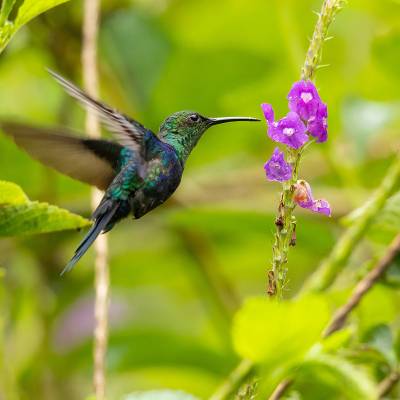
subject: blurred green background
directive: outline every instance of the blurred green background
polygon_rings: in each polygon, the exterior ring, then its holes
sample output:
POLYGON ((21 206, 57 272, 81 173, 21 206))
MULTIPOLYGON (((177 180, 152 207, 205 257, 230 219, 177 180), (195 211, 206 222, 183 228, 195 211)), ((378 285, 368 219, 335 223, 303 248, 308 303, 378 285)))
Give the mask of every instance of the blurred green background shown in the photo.
MULTIPOLYGON (((266 136, 266 125, 260 124, 228 124, 208 131, 189 159, 180 188, 169 202, 138 221, 125 220, 110 233, 111 301, 111 329, 107 366, 109 399, 117 399, 134 390, 176 387, 206 399, 237 363, 229 335, 232 314, 246 296, 264 294, 274 228, 273 221, 279 198, 279 184, 267 182, 262 168, 275 146, 266 136)), ((316 18, 312 11, 319 9, 321 2, 308 0, 103 0, 99 52, 102 99, 155 130, 169 113, 188 108, 209 116, 247 115, 261 118, 260 102, 272 102, 279 117, 287 112, 286 95, 293 82, 297 80, 316 18)), ((364 202, 379 183, 399 146, 400 66, 400 2, 396 0, 349 0, 349 4, 338 16, 330 31, 334 38, 325 44, 322 63, 331 65, 318 71, 316 84, 329 109, 329 142, 309 147, 301 167, 301 176, 311 183, 315 196, 329 199, 334 212, 331 219, 298 210, 297 246, 289 253, 289 296, 294 295, 305 278, 329 251, 342 229, 339 218, 364 202)), ((72 231, 0 240, 0 265, 6 269, 1 294, 3 371, 2 381, 5 399, 82 399, 91 392, 93 305, 93 251, 88 253, 73 272, 61 278, 59 274, 84 233, 72 231)), ((0 58, 0 117, 38 124, 69 126, 82 132, 84 112, 65 94, 44 69, 49 67, 81 84, 80 60, 82 4, 73 0, 42 15, 20 30, 0 58)), ((31 198, 55 204, 89 217, 89 187, 62 176, 32 160, 5 137, 0 134, 0 178, 18 183, 31 198)), ((398 229, 390 222, 363 242, 349 264, 358 265, 378 253, 398 229)))

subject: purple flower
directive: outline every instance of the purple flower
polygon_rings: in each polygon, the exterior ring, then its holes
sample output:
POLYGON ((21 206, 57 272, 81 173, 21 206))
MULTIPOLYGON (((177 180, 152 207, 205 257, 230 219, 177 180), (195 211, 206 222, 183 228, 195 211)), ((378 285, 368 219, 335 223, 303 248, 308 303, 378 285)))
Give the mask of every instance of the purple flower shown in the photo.
POLYGON ((292 176, 292 169, 290 165, 285 161, 284 157, 284 153, 277 148, 276 147, 270 159, 265 163, 264 167, 266 174, 268 180, 273 181, 277 181, 281 182, 289 180, 292 176))
POLYGON ((298 180, 295 185, 294 194, 294 200, 296 204, 303 208, 309 209, 313 212, 320 213, 329 216, 331 215, 331 209, 329 204, 325 199, 320 199, 314 200, 311 189, 310 185, 306 181, 302 180, 298 180))
POLYGON ((321 102, 317 111, 316 115, 309 118, 307 126, 307 130, 309 131, 311 135, 317 138, 316 142, 325 142, 327 139, 327 105, 321 102))
POLYGON ((289 109, 293 112, 297 113, 303 121, 308 121, 311 117, 315 117, 319 108, 320 104, 322 103, 317 90, 314 85, 311 81, 299 81, 294 84, 289 92, 288 96, 289 104, 289 109))
POLYGON ((261 104, 261 106, 265 119, 267 120, 268 124, 272 124, 274 120, 274 113, 273 109, 271 105, 266 103, 261 104))
POLYGON ((314 200, 313 199, 311 188, 309 184, 306 181, 302 180, 298 180, 295 185, 294 196, 294 201, 299 205, 304 208, 310 208, 312 205, 314 200))
POLYGON ((329 204, 326 200, 322 199, 318 199, 320 200, 314 200, 312 207, 311 208, 310 207, 311 211, 323 214, 327 216, 331 216, 331 209, 329 204))
POLYGON ((278 121, 276 121, 269 123, 268 130, 268 134, 272 140, 285 144, 295 149, 302 147, 308 140, 308 136, 306 133, 306 127, 297 114, 293 112, 289 112, 286 117, 284 117, 278 121))

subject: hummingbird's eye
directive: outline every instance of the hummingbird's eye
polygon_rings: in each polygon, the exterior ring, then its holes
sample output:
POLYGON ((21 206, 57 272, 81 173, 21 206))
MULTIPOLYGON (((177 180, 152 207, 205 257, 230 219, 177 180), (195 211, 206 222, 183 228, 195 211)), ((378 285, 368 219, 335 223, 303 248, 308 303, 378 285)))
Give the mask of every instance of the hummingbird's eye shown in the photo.
POLYGON ((197 114, 191 114, 189 117, 190 121, 193 122, 197 122, 199 119, 199 115, 197 114))

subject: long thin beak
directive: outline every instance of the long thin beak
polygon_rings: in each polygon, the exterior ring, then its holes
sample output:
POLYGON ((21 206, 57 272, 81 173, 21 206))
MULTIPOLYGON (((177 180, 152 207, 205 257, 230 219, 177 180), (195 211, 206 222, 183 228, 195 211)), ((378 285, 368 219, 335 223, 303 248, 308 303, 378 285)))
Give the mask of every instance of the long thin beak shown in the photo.
POLYGON ((260 121, 259 119, 250 117, 223 117, 221 118, 208 118, 210 125, 214 125, 231 122, 242 121, 260 121))

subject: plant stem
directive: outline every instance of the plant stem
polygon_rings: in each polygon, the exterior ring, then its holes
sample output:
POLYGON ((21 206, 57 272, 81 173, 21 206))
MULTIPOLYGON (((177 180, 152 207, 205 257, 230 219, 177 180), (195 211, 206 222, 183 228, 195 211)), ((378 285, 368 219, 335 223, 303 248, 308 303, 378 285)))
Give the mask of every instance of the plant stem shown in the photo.
POLYGON ((289 387, 292 384, 293 380, 288 378, 281 381, 275 389, 274 391, 268 399, 269 400, 279 400, 289 387))
POLYGON ((209 400, 222 400, 231 399, 233 394, 237 391, 242 384, 253 374, 255 366, 251 361, 247 360, 242 360, 239 364, 231 373, 228 377, 212 396, 211 396, 209 400))
MULTIPOLYGON (((343 327, 349 314, 358 306, 362 299, 382 276, 400 251, 400 233, 394 239, 381 259, 378 261, 376 265, 363 279, 359 281, 345 305, 338 309, 325 329, 322 335, 324 339, 343 327)), ((393 371, 390 375, 379 384, 378 391, 381 395, 378 397, 381 398, 390 391, 393 386, 400 380, 400 376, 397 371, 393 371)), ((288 379, 282 381, 276 388, 274 393, 279 393, 278 397, 271 396, 269 400, 277 400, 282 396, 289 385, 293 380, 289 380, 288 379), (285 384, 288 380, 289 384, 285 384)))
MULTIPOLYGON (((96 400, 104 400, 106 390, 105 367, 105 361, 107 349, 108 329, 109 285, 108 251, 107 238, 105 235, 101 235, 97 239, 94 245, 96 254, 95 263, 95 318, 94 341, 94 365, 93 382, 96 400)), ((83 40, 82 55, 83 77, 85 90, 94 97, 98 97, 97 45, 99 18, 100 0, 84 0, 83 40)), ((86 119, 86 130, 89 136, 94 137, 100 137, 101 133, 99 121, 95 113, 88 111, 86 119)), ((92 191, 92 208, 94 209, 101 199, 102 193, 96 189, 92 191)))
POLYGON ((301 74, 301 79, 305 80, 309 80, 313 78, 320 64, 322 53, 323 44, 327 39, 328 30, 336 15, 342 8, 346 0, 325 0, 318 15, 318 19, 314 29, 313 35, 309 46, 301 74))
POLYGON ((320 292, 326 289, 333 283, 337 276, 343 269, 353 250, 370 225, 372 221, 383 207, 387 199, 393 192, 400 181, 400 156, 397 156, 389 169, 380 186, 376 191, 372 198, 361 208, 361 213, 348 229, 344 233, 338 241, 328 257, 303 285, 302 293, 310 292, 320 292))
MULTIPOLYGON (((295 244, 295 236, 296 222, 293 212, 295 205, 293 198, 294 192, 294 186, 298 178, 298 174, 303 148, 298 149, 289 149, 288 162, 292 167, 293 173, 291 179, 283 184, 283 189, 278 209, 278 214, 275 222, 276 230, 272 254, 272 267, 268 274, 268 283, 267 292, 269 296, 276 297, 282 299, 286 281, 287 270, 286 266, 287 262, 289 247, 295 244)), ((328 29, 338 11, 342 8, 343 0, 325 0, 322 6, 307 53, 301 74, 301 80, 311 80, 314 76, 320 62, 322 54, 322 48, 327 36, 328 29)))
POLYGON ((390 373, 386 378, 379 383, 378 388, 378 397, 379 399, 386 398, 386 395, 390 393, 394 387, 400 380, 400 372, 395 370, 390 373))
MULTIPOLYGON (((289 246, 295 244, 295 233, 296 221, 293 215, 294 205, 293 197, 294 189, 294 185, 297 181, 302 151, 303 149, 293 150, 289 152, 288 162, 292 165, 293 174, 292 179, 284 185, 278 210, 278 214, 275 222, 276 230, 273 251, 272 269, 268 273, 268 286, 267 291, 269 295, 282 299, 286 276, 286 269, 287 257, 289 246)), ((321 58, 323 45, 327 37, 328 29, 338 11, 343 7, 344 0, 325 0, 322 6, 321 11, 318 15, 318 19, 302 70, 301 78, 305 80, 312 79, 319 64, 321 58)), ((217 390, 210 400, 226 400, 247 379, 254 373, 255 365, 251 362, 247 360, 243 360, 224 383, 217 390)), ((281 396, 290 384, 283 385, 277 394, 277 399, 281 396)))
POLYGON ((325 330, 323 336, 326 337, 343 327, 348 316, 353 309, 359 304, 361 300, 373 286, 379 278, 381 278, 396 256, 400 251, 400 235, 397 235, 382 258, 378 261, 376 265, 356 286, 347 302, 336 312, 328 326, 325 330))

